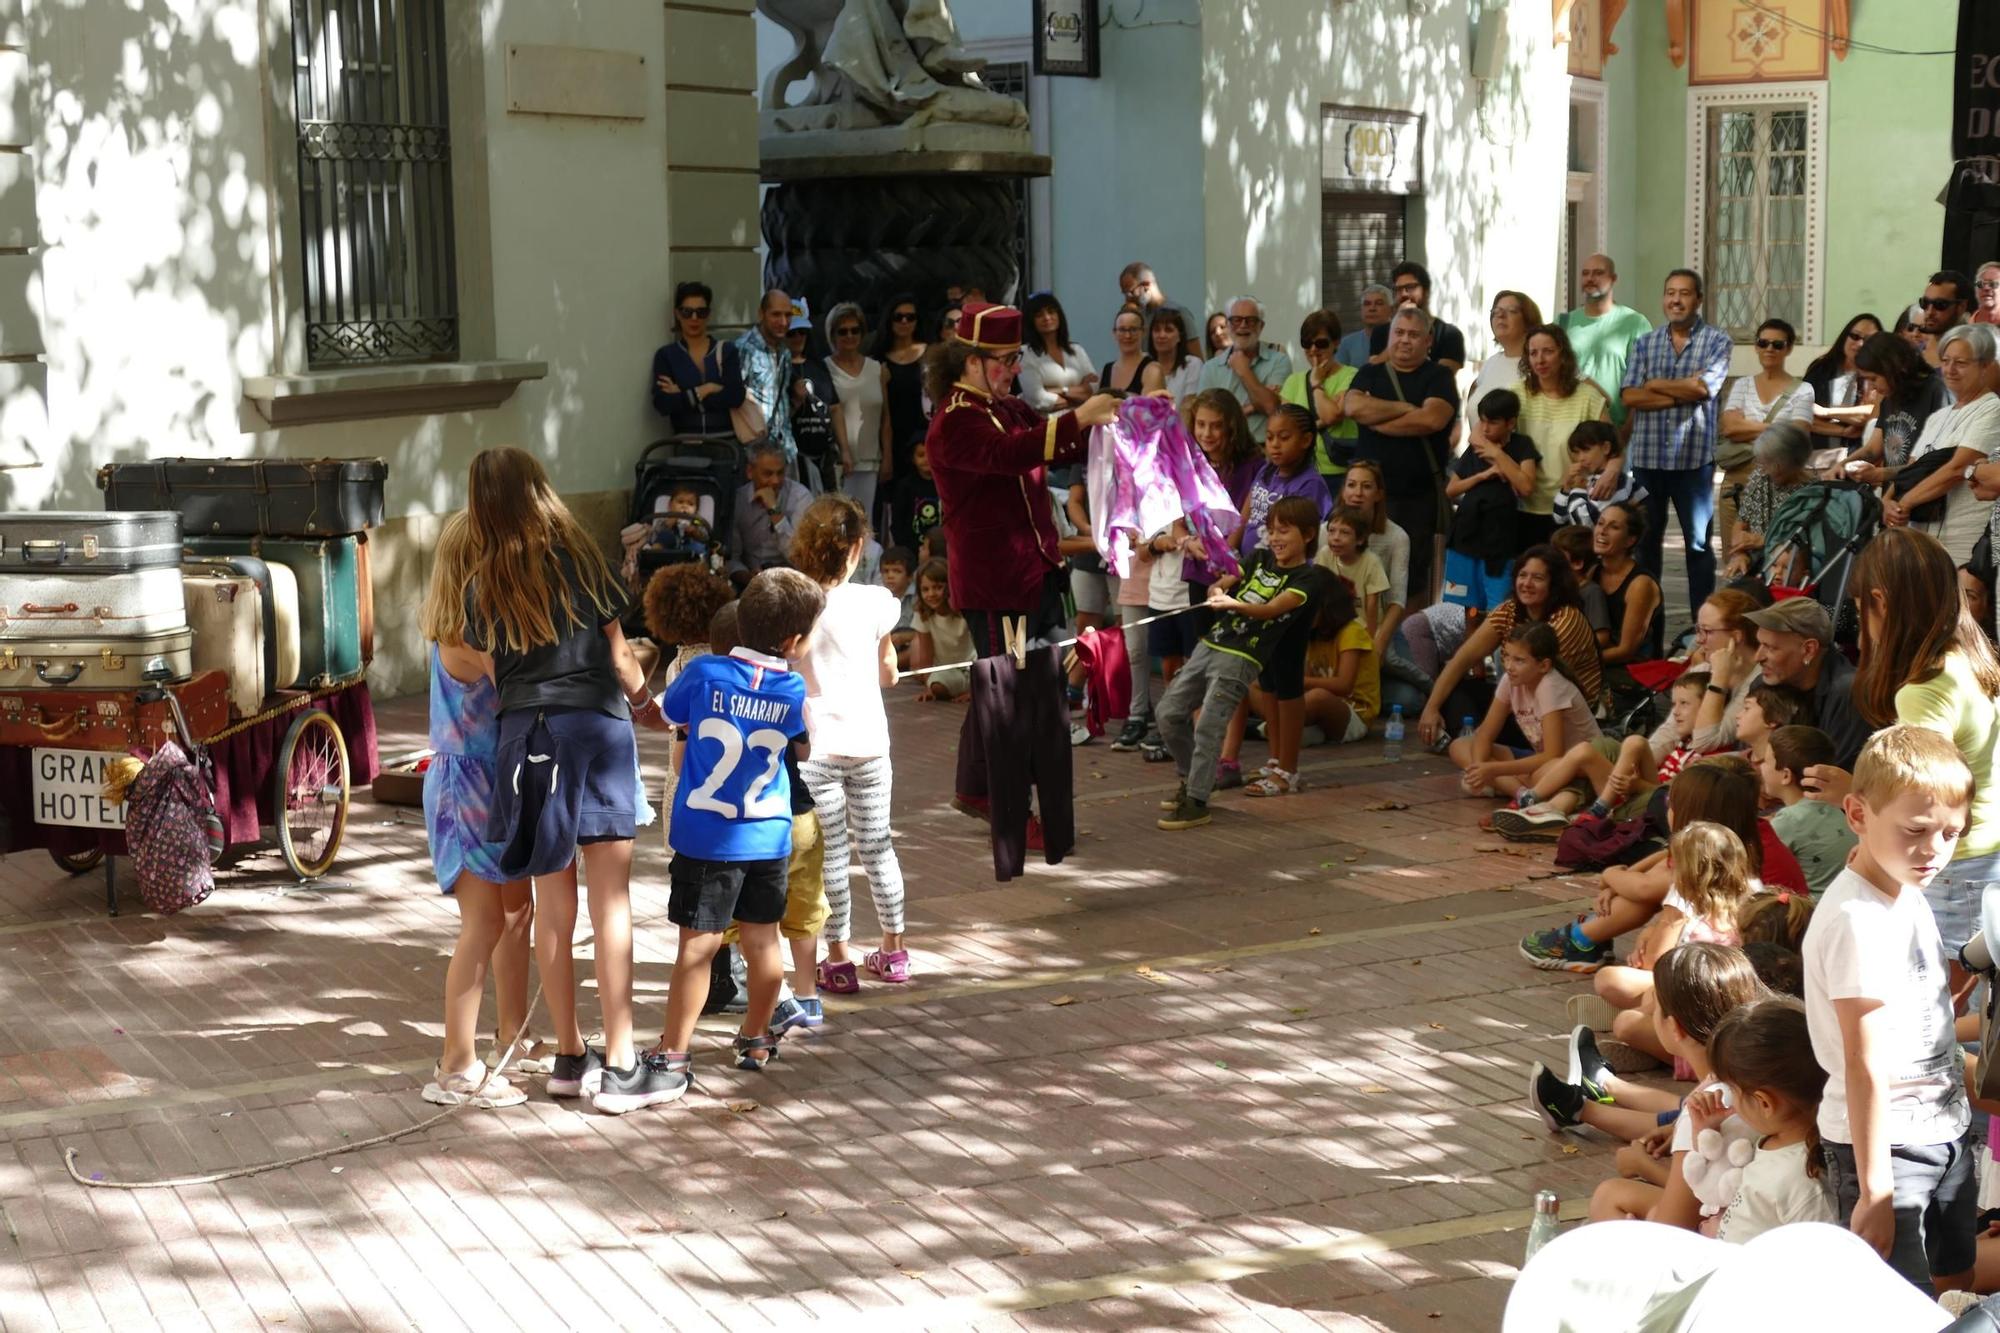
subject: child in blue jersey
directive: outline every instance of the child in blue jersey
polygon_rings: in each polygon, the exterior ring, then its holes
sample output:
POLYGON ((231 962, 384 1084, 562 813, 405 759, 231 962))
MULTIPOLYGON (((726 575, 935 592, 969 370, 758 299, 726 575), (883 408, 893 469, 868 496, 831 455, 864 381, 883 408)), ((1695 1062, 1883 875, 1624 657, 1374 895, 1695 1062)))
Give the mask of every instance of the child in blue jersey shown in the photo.
POLYGON ((707 655, 688 664, 660 699, 648 705, 641 720, 651 724, 654 710, 688 738, 668 833, 672 852, 668 919, 679 928, 679 942, 660 1045, 643 1057, 632 1079, 607 1074, 593 1105, 615 1115, 677 1099, 691 1083, 689 1045, 710 984, 710 967, 729 925, 736 923, 749 981, 748 1007, 735 1046, 740 1068, 761 1069, 776 1052, 779 1037, 769 1030, 783 974, 778 924, 784 916, 792 830, 791 784, 783 756, 788 746, 807 751, 806 684, 791 664, 803 656, 825 600, 820 586, 796 570, 766 569, 751 579, 738 602, 739 645, 727 656, 707 655))

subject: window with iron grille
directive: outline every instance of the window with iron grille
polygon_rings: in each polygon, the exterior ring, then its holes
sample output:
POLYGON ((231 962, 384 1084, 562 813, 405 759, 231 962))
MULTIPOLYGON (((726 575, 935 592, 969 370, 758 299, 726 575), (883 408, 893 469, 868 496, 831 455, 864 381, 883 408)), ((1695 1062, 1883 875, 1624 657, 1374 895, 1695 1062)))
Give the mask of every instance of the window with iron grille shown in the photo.
POLYGON ((1808 108, 1800 103, 1708 108, 1707 121, 1705 316, 1739 341, 1751 340, 1761 320, 1780 317, 1811 337, 1806 325, 1808 194, 1808 108))
MULTIPOLYGON (((1012 244, 1019 273, 1018 294, 1033 291, 1036 278, 1032 271, 1032 249, 1030 233, 1029 181, 1017 176, 1010 182, 1016 203, 1016 226, 1012 244)), ((1016 99, 1025 106, 1029 104, 1030 64, 1025 61, 988 63, 980 76, 988 90, 1016 99)))
POLYGON ((298 138, 300 243, 307 361, 314 368, 453 359, 459 350, 446 60, 446 0, 292 0, 294 91, 298 138))

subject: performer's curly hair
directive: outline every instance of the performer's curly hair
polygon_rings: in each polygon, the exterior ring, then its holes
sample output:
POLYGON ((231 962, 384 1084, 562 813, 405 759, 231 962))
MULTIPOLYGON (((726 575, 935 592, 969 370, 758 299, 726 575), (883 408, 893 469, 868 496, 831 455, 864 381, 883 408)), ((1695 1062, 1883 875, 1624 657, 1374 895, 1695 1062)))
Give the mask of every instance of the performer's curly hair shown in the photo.
POLYGON ((709 625, 716 612, 736 596, 729 579, 709 571, 701 562, 692 561, 660 568, 647 583, 643 599, 647 631, 664 646, 706 642, 709 625))

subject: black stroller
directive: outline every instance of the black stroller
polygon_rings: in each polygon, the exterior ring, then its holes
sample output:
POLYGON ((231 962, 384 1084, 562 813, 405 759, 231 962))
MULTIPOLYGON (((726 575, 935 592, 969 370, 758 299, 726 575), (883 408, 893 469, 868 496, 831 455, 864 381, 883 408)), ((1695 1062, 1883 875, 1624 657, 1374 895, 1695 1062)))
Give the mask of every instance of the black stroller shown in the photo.
POLYGON ((623 573, 636 601, 625 627, 628 637, 644 637, 646 632, 638 602, 652 576, 660 568, 698 561, 719 573, 724 567, 723 543, 730 538, 734 499, 743 479, 743 449, 733 436, 677 436, 650 444, 638 459, 624 539, 623 573), (691 489, 698 497, 696 514, 669 515, 667 506, 676 492, 691 489))

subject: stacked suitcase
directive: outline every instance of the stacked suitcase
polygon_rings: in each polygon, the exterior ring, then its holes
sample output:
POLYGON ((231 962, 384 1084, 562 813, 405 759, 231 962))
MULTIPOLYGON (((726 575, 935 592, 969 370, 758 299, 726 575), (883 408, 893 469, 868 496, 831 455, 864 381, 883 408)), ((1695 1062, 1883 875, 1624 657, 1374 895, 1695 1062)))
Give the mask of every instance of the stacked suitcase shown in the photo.
POLYGON ((342 684, 360 676, 373 655, 373 598, 366 530, 382 522, 386 466, 381 459, 264 460, 168 459, 106 465, 97 475, 109 509, 172 509, 180 518, 186 554, 187 605, 196 630, 195 653, 198 663, 230 670, 238 711, 254 711, 249 696, 342 684))
POLYGON ((180 574, 181 524, 178 512, 147 511, 127 513, 50 512, 0 515, 0 690, 81 689, 104 690, 135 689, 149 683, 187 679, 193 671, 193 636, 187 621, 180 574))

